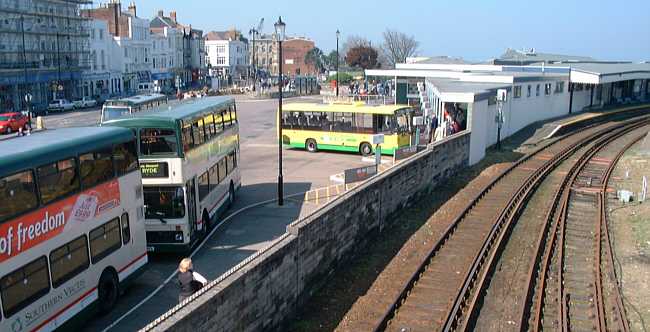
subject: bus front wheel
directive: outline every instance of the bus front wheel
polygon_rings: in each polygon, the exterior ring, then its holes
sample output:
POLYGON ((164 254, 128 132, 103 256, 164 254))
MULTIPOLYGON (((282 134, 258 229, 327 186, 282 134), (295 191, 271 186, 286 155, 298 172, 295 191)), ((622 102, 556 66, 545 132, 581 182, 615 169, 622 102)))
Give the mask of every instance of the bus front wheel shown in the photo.
POLYGON ((316 142, 315 140, 310 138, 311 139, 307 139, 305 145, 307 150, 310 152, 314 153, 318 151, 318 147, 316 142))
POLYGON ((362 143, 361 144, 359 150, 362 156, 368 156, 372 154, 372 145, 371 147, 370 143, 364 142, 362 143))
POLYGON ((232 206, 234 202, 235 196, 234 184, 231 181, 229 188, 229 204, 230 208, 232 206))
POLYGON ((101 276, 97 287, 98 291, 98 301, 100 313, 104 314, 109 312, 115 305, 119 297, 119 283, 116 272, 111 269, 105 269, 101 276))

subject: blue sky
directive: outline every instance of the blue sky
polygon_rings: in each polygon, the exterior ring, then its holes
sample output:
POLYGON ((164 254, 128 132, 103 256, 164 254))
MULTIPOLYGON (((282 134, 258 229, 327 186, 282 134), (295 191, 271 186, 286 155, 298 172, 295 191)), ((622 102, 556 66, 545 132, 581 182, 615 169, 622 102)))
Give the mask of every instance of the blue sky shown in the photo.
MULTIPOLYGON (((608 60, 650 60, 650 0, 601 1, 551 0, 539 1, 521 0, 517 1, 423 0, 400 1, 370 0, 289 1, 285 0, 266 1, 150 0, 138 0, 138 17, 153 17, 158 9, 164 9, 166 16, 170 10, 176 10, 180 22, 189 23, 205 31, 226 29, 234 27, 246 32, 258 22, 261 17, 265 18, 264 31, 269 32, 280 14, 287 25, 287 34, 307 36, 315 40, 317 46, 327 52, 335 48, 335 30, 341 29, 343 41, 350 34, 363 36, 379 44, 382 32, 387 28, 395 29, 414 36, 420 43, 419 54, 460 56, 472 60, 483 60, 500 55, 507 48, 534 48, 541 52, 585 55, 608 60)), ((123 0, 123 8, 129 0, 123 0)))

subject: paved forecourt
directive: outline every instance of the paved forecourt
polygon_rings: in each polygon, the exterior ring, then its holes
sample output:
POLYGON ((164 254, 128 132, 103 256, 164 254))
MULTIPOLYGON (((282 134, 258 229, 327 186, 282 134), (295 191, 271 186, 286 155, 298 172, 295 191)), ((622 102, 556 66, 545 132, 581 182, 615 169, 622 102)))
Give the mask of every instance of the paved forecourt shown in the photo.
MULTIPOLYGON (((286 199, 283 208, 271 201, 277 196, 278 155, 276 132, 277 100, 254 100, 237 98, 238 114, 240 125, 242 186, 233 207, 225 214, 234 215, 218 227, 193 256, 194 268, 209 279, 214 279, 265 246, 284 233, 288 224, 297 219, 315 211, 344 190, 343 186, 337 186, 336 178, 344 169, 369 165, 358 154, 321 152, 313 154, 302 150, 283 149, 284 195, 295 195, 286 199), (316 193, 320 194, 318 200, 314 199, 316 193), (327 191, 331 197, 325 197, 327 191)), ((129 331, 141 328, 176 304, 178 292, 175 278, 169 279, 183 255, 158 254, 151 255, 147 269, 122 296, 115 309, 106 315, 92 318, 85 326, 84 331, 129 331)), ((49 129, 94 125, 98 122, 100 114, 99 108, 80 111, 49 115, 44 117, 45 126, 49 129)), ((310 100, 301 97, 301 103, 310 100)), ((287 104, 295 99, 287 99, 287 104)))

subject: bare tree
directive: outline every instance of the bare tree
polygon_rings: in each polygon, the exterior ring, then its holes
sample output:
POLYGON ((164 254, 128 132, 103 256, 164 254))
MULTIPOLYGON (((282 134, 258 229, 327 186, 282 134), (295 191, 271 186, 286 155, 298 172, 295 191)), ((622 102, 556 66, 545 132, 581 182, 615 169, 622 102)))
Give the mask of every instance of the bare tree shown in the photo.
POLYGON ((371 42, 367 38, 355 35, 349 35, 346 40, 342 45, 340 52, 341 57, 341 61, 343 61, 345 53, 346 55, 350 49, 360 47, 372 47, 371 42))
POLYGON ((383 34, 384 43, 381 45, 381 49, 389 63, 390 66, 394 67, 396 63, 402 63, 406 62, 406 58, 415 55, 417 51, 419 43, 415 39, 413 36, 409 36, 401 32, 393 30, 387 29, 383 34))

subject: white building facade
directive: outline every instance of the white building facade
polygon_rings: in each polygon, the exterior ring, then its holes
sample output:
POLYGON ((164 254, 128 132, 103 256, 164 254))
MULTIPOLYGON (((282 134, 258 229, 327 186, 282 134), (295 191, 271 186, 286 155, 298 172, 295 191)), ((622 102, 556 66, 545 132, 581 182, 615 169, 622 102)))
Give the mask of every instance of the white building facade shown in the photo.
POLYGON ((183 36, 182 32, 175 28, 164 27, 157 29, 151 29, 151 35, 152 47, 151 51, 152 65, 152 73, 151 77, 154 85, 154 89, 158 92, 171 93, 176 89, 176 77, 182 74, 183 70, 183 36))
POLYGON ((138 84, 148 83, 152 83, 151 74, 153 68, 151 57, 152 42, 149 30, 149 20, 138 18, 134 16, 128 16, 128 37, 114 37, 115 40, 121 51, 124 90, 128 93, 136 93, 138 89, 138 84))
POLYGON ((593 61, 583 63, 565 63, 522 65, 448 64, 426 63, 398 64, 394 70, 365 70, 368 77, 394 77, 397 85, 395 99, 397 103, 418 103, 429 128, 446 127, 447 122, 457 122, 461 130, 471 130, 470 155, 470 164, 475 164, 484 157, 486 148, 497 142, 498 128, 497 118, 499 104, 496 99, 498 89, 507 90, 507 99, 502 104, 502 124, 500 130, 501 139, 508 137, 532 123, 582 111, 650 102, 650 63, 609 63, 593 61), (409 92, 414 81, 419 82, 420 90, 419 101, 414 101, 409 92))
POLYGON ((205 46, 207 55, 206 60, 208 65, 211 69, 210 75, 225 79, 229 77, 240 80, 245 79, 249 71, 249 62, 248 45, 247 41, 239 36, 236 32, 229 31, 227 32, 211 32, 206 35, 205 46))
POLYGON ((118 55, 119 48, 116 42, 109 33, 107 22, 102 20, 93 19, 89 27, 90 41, 89 68, 82 73, 82 79, 80 84, 81 96, 86 97, 103 100, 115 96, 121 95, 123 90, 122 73, 122 65, 121 56, 118 55))

